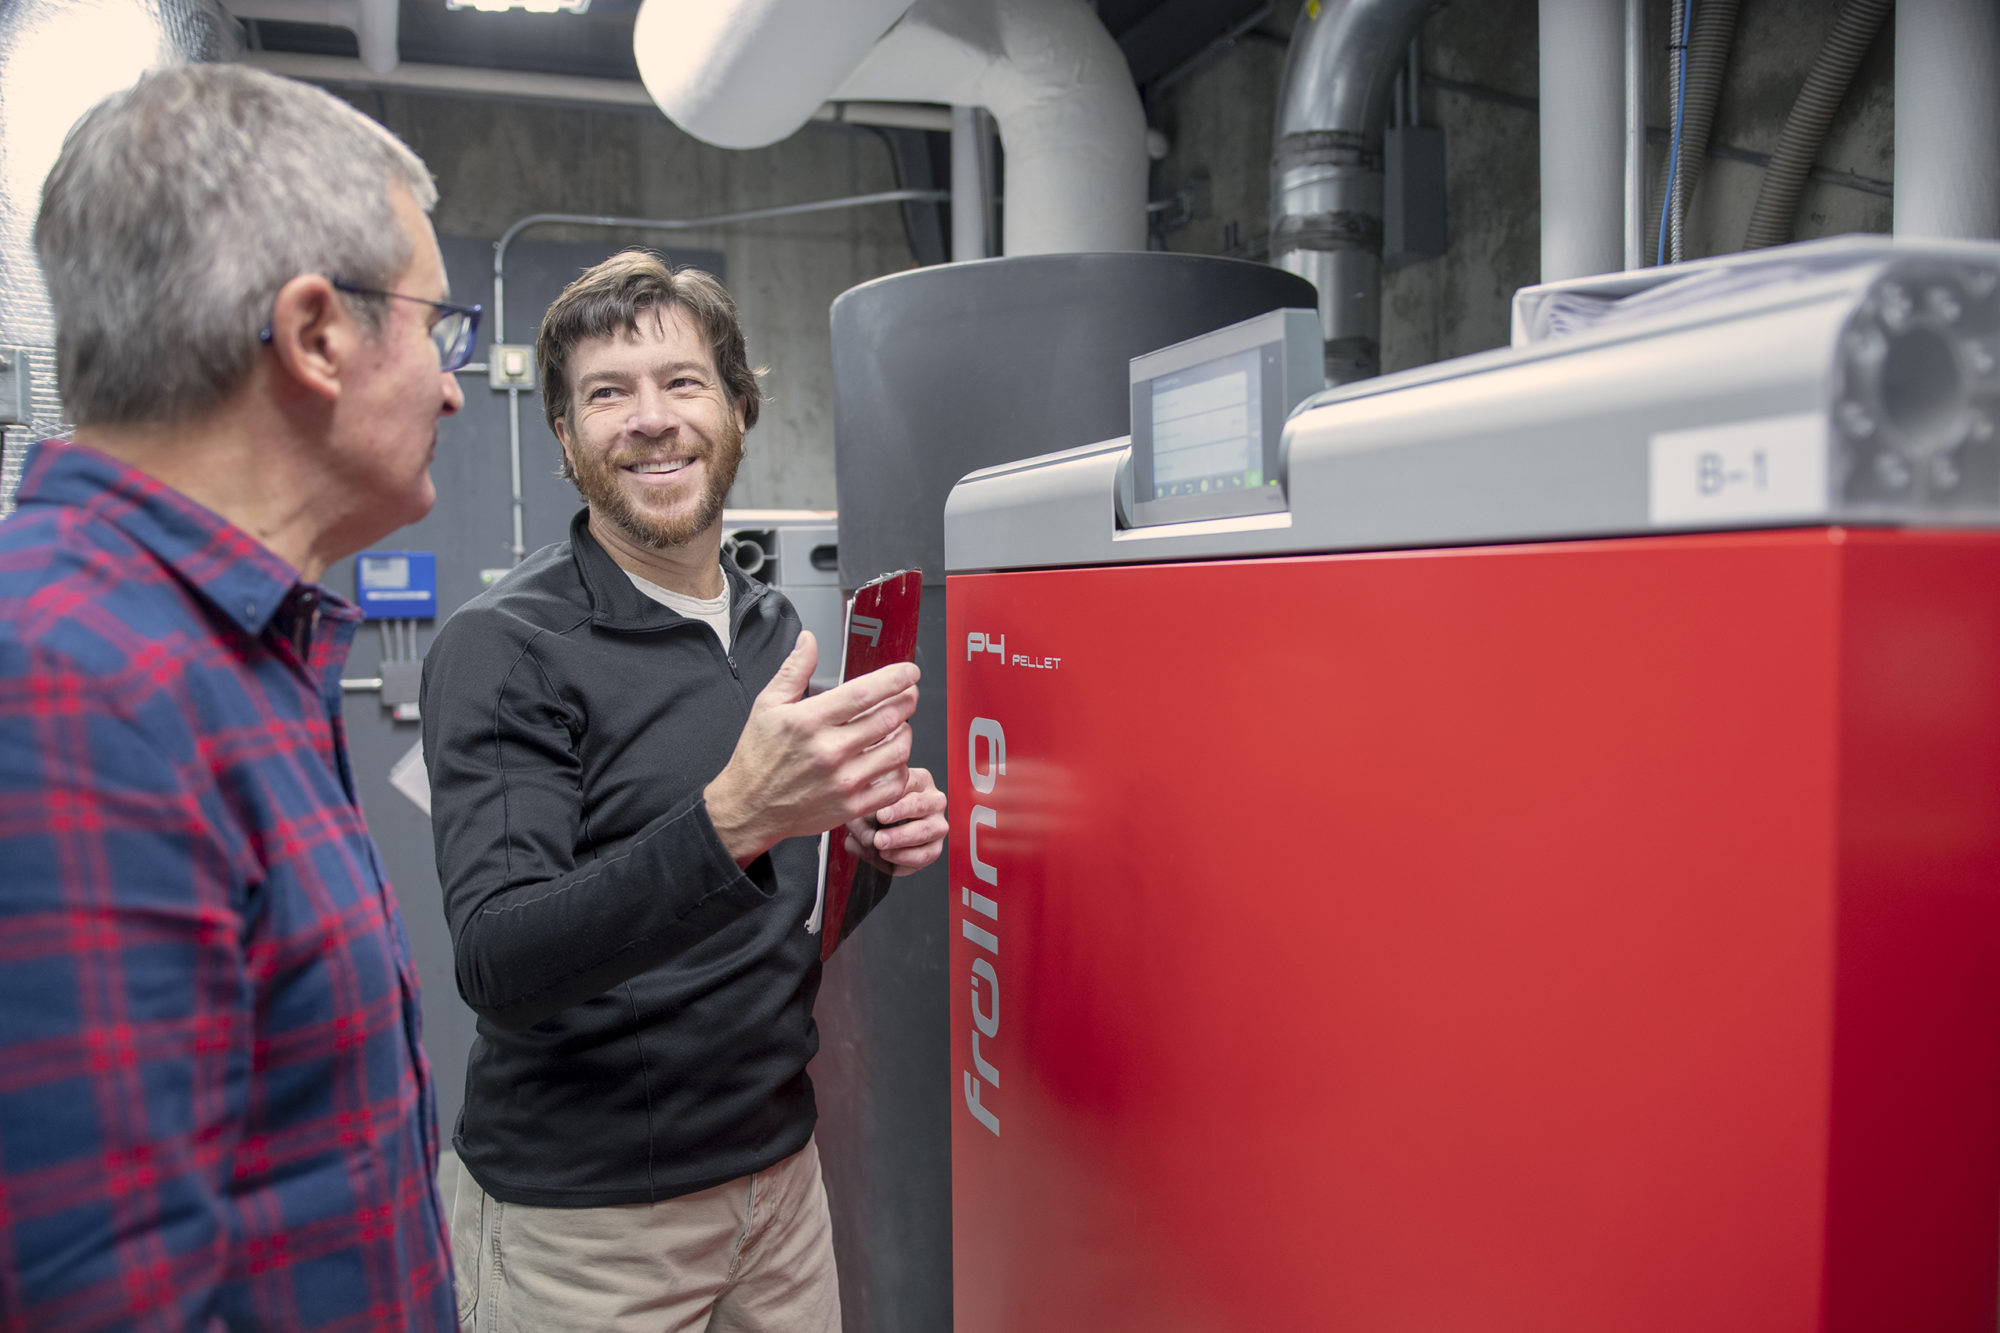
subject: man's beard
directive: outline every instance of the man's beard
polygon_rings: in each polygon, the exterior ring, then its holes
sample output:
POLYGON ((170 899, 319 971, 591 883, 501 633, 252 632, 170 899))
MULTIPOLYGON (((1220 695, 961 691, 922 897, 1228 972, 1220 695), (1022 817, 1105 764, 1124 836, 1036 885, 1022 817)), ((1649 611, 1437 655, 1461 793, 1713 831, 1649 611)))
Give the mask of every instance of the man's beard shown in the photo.
POLYGON ((695 506, 675 514, 658 513, 634 504, 619 481, 623 466, 643 460, 652 450, 638 450, 619 458, 601 455, 571 456, 573 482, 597 519, 608 522, 638 545, 662 550, 682 546, 700 536, 719 520, 742 456, 742 433, 731 414, 725 414, 720 434, 701 455, 707 475, 707 483, 695 506))

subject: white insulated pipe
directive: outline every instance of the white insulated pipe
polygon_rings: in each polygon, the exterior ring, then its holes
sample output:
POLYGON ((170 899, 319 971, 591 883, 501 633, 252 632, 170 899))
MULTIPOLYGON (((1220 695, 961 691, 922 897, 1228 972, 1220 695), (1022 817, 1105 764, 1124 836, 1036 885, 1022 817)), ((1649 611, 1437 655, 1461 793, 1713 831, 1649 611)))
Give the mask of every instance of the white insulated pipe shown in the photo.
POLYGON ((682 128, 717 146, 757 148, 795 132, 823 101, 910 102, 983 107, 993 113, 1008 158, 1003 250, 1008 254, 1139 249, 1144 247, 1148 133, 1126 61, 1085 0, 881 0, 644 0, 635 30, 635 52, 643 80, 662 110, 682 128))
POLYGON ((1901 0, 1895 11, 1895 183, 1893 229, 1896 236, 1943 238, 2000 238, 2000 4, 1993 0, 1901 0))
POLYGON ((886 31, 911 7, 907 0, 643 0, 634 27, 634 52, 642 83, 660 109, 683 130, 718 147, 760 148, 782 140, 800 128, 886 31))
POLYGON ((1540 38, 1541 281, 1545 282, 1617 271, 1624 267, 1625 243, 1626 96, 1625 7, 1623 0, 1539 0, 1540 38))
POLYGON ((948 102, 983 106, 993 114, 1005 155, 1006 179, 1002 247, 1005 255, 1144 249, 1148 127, 1124 56, 1085 0, 997 0, 976 7, 961 0, 920 0, 834 92, 837 98, 948 102))
POLYGON ((346 28, 356 35, 361 65, 373 75, 387 75, 399 62, 399 23, 398 0, 224 0, 227 11, 239 19, 293 22, 346 28))

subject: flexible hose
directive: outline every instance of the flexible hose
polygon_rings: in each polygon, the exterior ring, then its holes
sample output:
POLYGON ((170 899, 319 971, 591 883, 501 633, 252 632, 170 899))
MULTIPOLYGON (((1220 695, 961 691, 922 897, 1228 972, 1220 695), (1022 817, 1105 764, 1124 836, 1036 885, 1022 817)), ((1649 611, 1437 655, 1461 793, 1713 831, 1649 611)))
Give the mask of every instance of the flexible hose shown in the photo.
POLYGON ((1785 243, 1792 237, 1793 222, 1806 180, 1858 66, 1893 9, 1893 0, 1846 0, 1804 83, 1764 176, 1746 235, 1744 249, 1762 248, 1785 243))
POLYGON ((1660 200, 1658 208, 1649 207, 1647 217, 1658 216, 1660 222, 1651 231, 1647 248, 1655 253, 1654 263, 1658 265, 1668 263, 1667 242, 1671 230, 1666 214, 1671 202, 1667 196, 1677 178, 1685 104, 1685 87, 1688 22, 1691 16, 1686 7, 1692 0, 1670 0, 1669 32, 1669 116, 1670 126, 1669 153, 1664 163, 1660 186, 1653 194, 1660 200))
POLYGON ((1686 98, 1680 157, 1670 214, 1670 255, 1675 263, 1685 258, 1685 216, 1703 169, 1738 13, 1738 0, 1702 0, 1695 7, 1687 57, 1686 98))

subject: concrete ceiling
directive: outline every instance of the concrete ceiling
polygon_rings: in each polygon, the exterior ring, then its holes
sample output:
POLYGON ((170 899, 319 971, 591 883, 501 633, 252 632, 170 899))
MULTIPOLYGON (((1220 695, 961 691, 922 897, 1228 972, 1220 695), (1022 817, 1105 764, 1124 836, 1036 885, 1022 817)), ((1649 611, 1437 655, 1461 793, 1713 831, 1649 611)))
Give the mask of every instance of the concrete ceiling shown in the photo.
MULTIPOLYGON (((640 0, 593 0, 587 13, 547 15, 448 10, 444 0, 401 0, 399 49, 404 61, 599 77, 637 79, 630 36, 640 0)), ((1272 13, 1274 0, 1098 0, 1098 14, 1125 52, 1141 92, 1219 40, 1272 13)), ((247 23, 252 48, 321 55, 355 55, 353 34, 338 28, 265 21, 247 23)))

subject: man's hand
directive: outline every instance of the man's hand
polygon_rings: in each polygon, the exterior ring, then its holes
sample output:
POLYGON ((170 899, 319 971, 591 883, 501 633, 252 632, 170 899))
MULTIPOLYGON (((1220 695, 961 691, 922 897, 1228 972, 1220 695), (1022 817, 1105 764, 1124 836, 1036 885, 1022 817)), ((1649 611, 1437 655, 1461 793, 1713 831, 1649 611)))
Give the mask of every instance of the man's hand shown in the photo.
POLYGON ((940 855, 947 831, 946 798, 925 768, 909 768, 909 782, 901 798, 871 815, 848 821, 845 835, 848 849, 873 867, 895 876, 908 875, 932 863, 940 855))
POLYGON ((801 632, 796 646, 755 701, 729 763, 704 791, 709 817, 733 859, 743 867, 784 838, 820 833, 902 801, 910 790, 911 733, 907 721, 917 705, 919 670, 912 664, 893 664, 810 698, 803 697, 817 660, 817 645, 811 632, 801 632))

